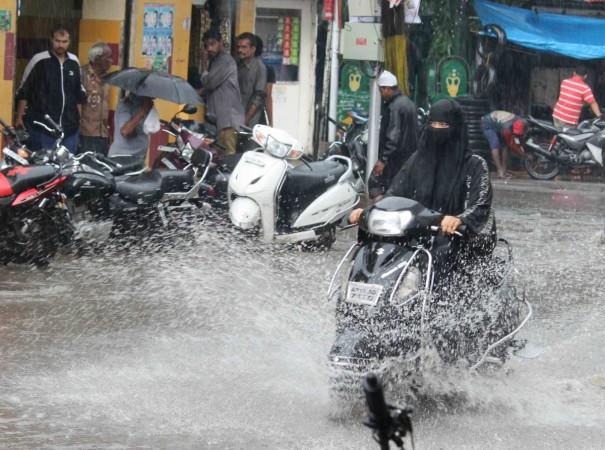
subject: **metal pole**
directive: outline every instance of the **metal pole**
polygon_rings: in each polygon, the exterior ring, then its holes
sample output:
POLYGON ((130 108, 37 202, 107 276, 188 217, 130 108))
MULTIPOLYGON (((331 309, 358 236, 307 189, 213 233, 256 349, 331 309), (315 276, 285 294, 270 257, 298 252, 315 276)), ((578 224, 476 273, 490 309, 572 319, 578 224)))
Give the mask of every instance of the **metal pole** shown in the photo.
POLYGON ((380 68, 380 64, 376 64, 373 75, 370 82, 370 100, 369 109, 368 132, 367 162, 366 171, 366 186, 368 186, 368 181, 378 157, 379 131, 380 125, 380 119, 381 99, 376 81, 380 68))
MULTIPOLYGON (((339 24, 339 17, 340 13, 339 2, 335 0, 334 11, 334 15, 332 25, 332 30, 330 68, 330 86, 329 109, 329 117, 337 120, 337 104, 339 69, 339 58, 338 60, 340 31, 339 24)), ((328 141, 331 142, 335 140, 336 134, 336 126, 331 122, 329 122, 328 135, 328 141)))

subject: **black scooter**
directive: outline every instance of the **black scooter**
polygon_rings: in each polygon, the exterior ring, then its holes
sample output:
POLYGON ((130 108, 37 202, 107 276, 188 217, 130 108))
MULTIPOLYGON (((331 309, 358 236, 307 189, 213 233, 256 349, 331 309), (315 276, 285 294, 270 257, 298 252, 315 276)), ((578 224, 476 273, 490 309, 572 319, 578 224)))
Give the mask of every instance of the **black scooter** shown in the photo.
POLYGON ((517 295, 512 278, 513 268, 512 251, 505 241, 500 241, 494 252, 477 271, 480 276, 451 277, 449 268, 441 267, 436 271, 433 248, 438 238, 443 242, 439 226, 443 214, 430 210, 413 200, 399 197, 387 197, 365 211, 360 222, 357 242, 351 246, 340 262, 331 280, 327 296, 336 303, 336 336, 329 355, 336 390, 357 385, 360 376, 370 371, 379 372, 392 365, 403 368, 401 372, 420 379, 427 362, 437 354, 445 364, 462 364, 471 369, 476 369, 487 363, 502 364, 508 356, 507 347, 531 314, 531 306, 517 295), (461 292, 444 298, 440 288, 446 283, 436 283, 436 272, 448 278, 447 286, 461 292))

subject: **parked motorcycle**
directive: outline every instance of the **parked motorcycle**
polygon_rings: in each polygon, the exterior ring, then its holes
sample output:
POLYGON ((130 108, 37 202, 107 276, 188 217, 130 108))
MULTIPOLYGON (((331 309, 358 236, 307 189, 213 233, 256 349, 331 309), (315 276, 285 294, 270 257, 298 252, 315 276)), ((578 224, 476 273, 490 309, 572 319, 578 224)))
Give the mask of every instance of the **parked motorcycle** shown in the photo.
POLYGON ((329 247, 335 239, 335 232, 338 225, 358 202, 363 186, 363 180, 355 169, 350 158, 333 155, 322 161, 310 162, 303 157, 303 145, 285 131, 263 125, 256 125, 253 130, 253 139, 259 146, 258 150, 245 152, 228 180, 229 218, 235 226, 244 230, 259 229, 265 242, 277 241, 294 243, 311 241, 320 246, 329 247))
MULTIPOLYGON (((200 149, 211 153, 212 159, 206 179, 203 187, 208 201, 214 206, 227 207, 227 189, 228 179, 235 166, 241 157, 241 152, 233 155, 225 155, 225 149, 216 140, 216 131, 214 125, 216 121, 215 116, 211 114, 206 114, 206 124, 189 120, 182 120, 175 115, 169 122, 163 122, 163 131, 174 137, 176 145, 167 145, 157 147, 161 154, 154 163, 154 168, 183 169, 187 164, 187 160, 195 150, 200 149)), ((238 139, 244 140, 251 134, 245 130, 239 130, 238 139)), ((182 111, 192 115, 196 109, 190 107, 182 111)))
POLYGON ((368 118, 360 115, 354 112, 350 112, 351 123, 346 127, 342 124, 330 118, 328 119, 335 124, 341 133, 341 138, 331 143, 328 150, 328 156, 338 155, 347 157, 351 159, 355 170, 364 181, 367 161, 368 125, 368 118))
POLYGON ((0 170, 0 235, 0 262, 6 264, 10 262, 19 263, 32 263, 39 266, 46 265, 61 246, 70 242, 73 235, 73 229, 68 211, 65 205, 64 198, 60 191, 69 177, 55 168, 47 165, 8 167, 0 170))
POLYGON ((339 263, 329 286, 328 297, 336 302, 336 336, 329 355, 329 363, 333 370, 334 386, 337 391, 358 383, 360 376, 370 371, 379 372, 395 364, 400 374, 418 378, 436 353, 445 364, 463 364, 473 370, 487 363, 501 364, 507 359, 508 349, 515 335, 531 316, 531 306, 517 295, 512 278, 513 270, 512 251, 505 241, 500 240, 491 258, 464 275, 451 278, 449 268, 438 273, 446 273, 454 301, 434 291, 435 269, 432 251, 443 214, 427 209, 416 201, 399 197, 386 197, 364 213, 360 222, 357 242, 353 244, 339 263))
POLYGON ((95 223, 111 221, 114 233, 129 232, 133 230, 147 231, 151 226, 167 223, 167 215, 170 211, 198 209, 204 207, 203 185, 212 159, 211 153, 199 148, 184 157, 189 164, 182 170, 168 170, 160 169, 116 176, 120 169, 114 160, 92 152, 86 152, 75 156, 66 151, 60 144, 63 134, 61 127, 46 116, 50 126, 43 123, 35 123, 58 136, 54 148, 40 153, 37 158, 46 158, 47 164, 69 169, 70 175, 61 190, 66 194, 74 221, 79 230, 88 229, 95 223))
POLYGON ((549 180, 558 175, 563 167, 575 168, 598 167, 604 167, 603 152, 605 145, 605 120, 598 118, 581 122, 576 128, 571 128, 561 131, 554 127, 552 123, 536 119, 530 116, 527 120, 528 124, 528 130, 521 143, 524 151, 524 165, 529 175, 533 178, 541 180, 549 180))
POLYGON ((0 118, 0 126, 2 126, 2 134, 5 140, 5 144, 0 153, 0 169, 17 165, 29 165, 28 160, 32 153, 26 148, 25 144, 29 139, 29 135, 25 129, 17 129, 8 125, 0 118))

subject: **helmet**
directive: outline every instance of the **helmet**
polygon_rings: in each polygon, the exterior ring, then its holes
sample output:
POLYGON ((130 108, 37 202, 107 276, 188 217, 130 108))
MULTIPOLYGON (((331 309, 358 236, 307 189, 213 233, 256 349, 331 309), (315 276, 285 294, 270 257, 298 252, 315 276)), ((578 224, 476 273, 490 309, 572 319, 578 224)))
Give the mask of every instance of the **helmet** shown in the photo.
POLYGON ((512 134, 516 136, 523 136, 525 132, 525 121, 521 119, 517 119, 513 121, 512 126, 512 134))

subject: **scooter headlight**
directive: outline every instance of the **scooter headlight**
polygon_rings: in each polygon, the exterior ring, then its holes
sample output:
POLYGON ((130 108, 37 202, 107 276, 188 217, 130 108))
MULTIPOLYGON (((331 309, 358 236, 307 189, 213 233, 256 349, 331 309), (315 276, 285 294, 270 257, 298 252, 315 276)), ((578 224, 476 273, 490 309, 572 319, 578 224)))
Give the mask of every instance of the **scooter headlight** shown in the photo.
POLYGON ((268 135, 266 143, 265 148, 267 152, 274 156, 278 158, 285 158, 290 151, 291 145, 283 143, 277 140, 270 135, 268 135))
POLYGON ((302 144, 290 136, 287 132, 258 124, 254 128, 252 134, 252 139, 264 148, 271 155, 278 158, 299 159, 304 154, 304 148, 302 144))
POLYGON ((368 231, 373 234, 384 236, 396 236, 402 234, 403 231, 411 221, 413 217, 411 211, 385 211, 374 209, 370 214, 368 221, 368 231))
POLYGON ((391 303, 397 304, 401 304, 414 298, 419 294, 421 287, 422 275, 420 271, 417 267, 409 267, 401 282, 397 291, 391 303))

